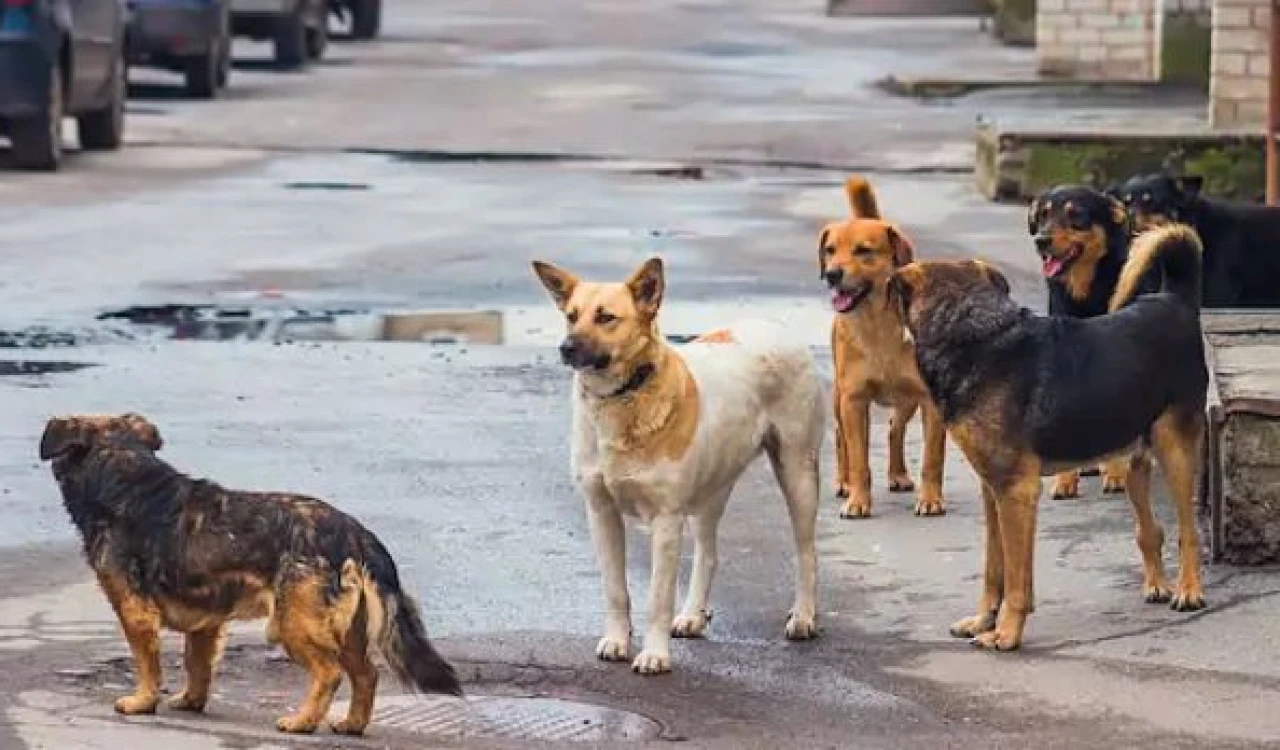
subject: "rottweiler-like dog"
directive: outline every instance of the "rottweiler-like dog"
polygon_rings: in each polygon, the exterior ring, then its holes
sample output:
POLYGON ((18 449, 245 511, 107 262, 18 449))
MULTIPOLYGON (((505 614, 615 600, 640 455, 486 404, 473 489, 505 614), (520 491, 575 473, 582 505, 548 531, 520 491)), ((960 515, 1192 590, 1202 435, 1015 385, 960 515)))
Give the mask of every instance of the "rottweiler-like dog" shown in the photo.
POLYGON ((39 458, 50 461, 67 511, 82 538, 86 557, 116 613, 135 660, 138 684, 134 693, 115 702, 121 714, 154 713, 161 690, 160 629, 164 626, 185 634, 186 688, 168 703, 172 709, 202 712, 230 621, 268 617, 267 640, 280 643, 292 659, 308 669, 312 682, 305 702, 295 715, 281 718, 276 726, 284 732, 309 733, 324 719, 344 672, 352 682, 352 700, 347 718, 330 725, 339 734, 362 735, 371 717, 379 674, 370 657, 378 651, 405 686, 430 693, 462 694, 452 666, 430 644, 414 599, 402 589, 395 563, 381 542, 355 520, 320 500, 300 495, 235 491, 180 473, 154 454, 163 444, 157 427, 139 414, 54 417, 47 422, 39 447, 39 458))
POLYGON ((1206 198, 1201 192, 1203 180, 1200 176, 1148 173, 1136 175, 1107 190, 1124 203, 1136 228, 1140 230, 1172 222, 1186 223, 1196 230, 1205 248, 1202 305, 1211 308, 1251 308, 1280 306, 1280 207, 1206 198))
POLYGON ((982 480, 986 525, 985 577, 977 614, 954 623, 950 631, 982 647, 1005 650, 1020 646, 1027 615, 1033 608, 1033 551, 1041 477, 1119 456, 1131 456, 1127 491, 1135 510, 1138 545, 1143 559, 1143 593, 1148 602, 1172 601, 1174 610, 1189 611, 1204 607, 1193 493, 1208 381, 1199 316, 1201 245, 1193 229, 1171 224, 1136 238, 1109 307, 1115 312, 1086 319, 1037 315, 1013 302, 1003 275, 980 261, 912 263, 895 273, 889 287, 913 336, 920 370, 941 410, 947 429, 982 480), (1153 453, 1171 487, 1178 519, 1180 567, 1176 590, 1168 587, 1161 559, 1163 532, 1152 512, 1150 494, 1153 453), (1138 295, 1140 279, 1153 269, 1162 275, 1161 292, 1138 295))
MULTIPOLYGON (((1114 197, 1084 185, 1059 185, 1044 191, 1033 200, 1028 209, 1028 228, 1041 261, 1048 294, 1049 314, 1086 318, 1106 314, 1127 258, 1130 239, 1130 221, 1124 205, 1114 197)), ((1127 458, 1121 457, 1101 467, 1103 493, 1124 493, 1128 464, 1127 458)), ((1073 470, 1056 476, 1051 494, 1055 498, 1078 497, 1081 472, 1073 470)), ((1149 277, 1143 280, 1142 292, 1156 291, 1159 279, 1149 277)))

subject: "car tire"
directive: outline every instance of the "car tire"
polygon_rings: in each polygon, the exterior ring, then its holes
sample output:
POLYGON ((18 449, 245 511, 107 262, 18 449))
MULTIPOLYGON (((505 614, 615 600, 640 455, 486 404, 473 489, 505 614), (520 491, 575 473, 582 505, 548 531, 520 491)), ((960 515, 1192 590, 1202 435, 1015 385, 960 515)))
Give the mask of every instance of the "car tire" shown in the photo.
POLYGON ((203 54, 186 59, 184 73, 186 90, 189 96, 201 99, 212 99, 216 97, 218 88, 218 77, 221 64, 219 51, 216 46, 203 54))
POLYGON ((127 97, 127 65, 123 48, 121 47, 113 67, 109 83, 110 99, 106 106, 101 109, 81 115, 77 118, 78 138, 82 149, 89 151, 106 151, 119 149, 123 145, 124 136, 125 104, 127 97))
POLYGON ((216 85, 220 88, 226 88, 229 82, 230 71, 232 66, 232 37, 229 26, 223 28, 222 36, 219 40, 219 60, 216 77, 216 85))
POLYGON ((380 0, 351 0, 350 11, 352 17, 351 26, 351 35, 352 39, 364 41, 375 39, 378 35, 380 30, 382 5, 380 0))
POLYGON ((308 28, 306 32, 306 50, 308 59, 315 61, 322 59, 327 48, 328 42, 328 20, 327 13, 322 15, 317 26, 308 28))
POLYGON ((278 19, 274 36, 274 53, 276 64, 282 68, 291 69, 304 66, 308 59, 308 30, 306 26, 304 11, 305 0, 299 0, 292 12, 278 19))
POLYGON ((21 169, 36 171, 56 171, 60 165, 62 154, 61 127, 63 116, 63 92, 61 67, 55 63, 50 72, 50 81, 47 94, 48 100, 45 111, 35 116, 12 119, 8 125, 14 164, 21 169))

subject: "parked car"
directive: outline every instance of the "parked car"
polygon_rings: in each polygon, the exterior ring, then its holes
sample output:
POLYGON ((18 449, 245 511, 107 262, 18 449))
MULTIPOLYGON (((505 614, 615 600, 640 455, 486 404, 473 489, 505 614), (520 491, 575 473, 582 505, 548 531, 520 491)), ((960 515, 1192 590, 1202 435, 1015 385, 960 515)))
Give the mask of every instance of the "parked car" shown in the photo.
POLYGON ((328 0, 231 0, 231 25, 234 36, 245 36, 258 41, 269 40, 274 43, 274 55, 277 65, 286 68, 297 68, 323 56, 328 40, 328 0))
POLYGON ((329 0, 330 9, 333 14, 350 24, 350 38, 357 40, 371 40, 377 37, 380 31, 382 6, 380 0, 329 0))
POLYGON ((0 135, 7 136, 12 145, 13 161, 22 168, 52 171, 59 167, 62 155, 61 127, 64 116, 76 117, 80 146, 86 150, 115 150, 123 144, 127 77, 125 45, 126 33, 126 9, 121 0, 0 0, 0 135))
POLYGON ((232 51, 230 0, 128 0, 130 15, 128 38, 128 57, 131 64, 155 67, 180 73, 184 76, 186 90, 192 96, 206 99, 215 97, 219 89, 227 85, 231 65, 232 51))

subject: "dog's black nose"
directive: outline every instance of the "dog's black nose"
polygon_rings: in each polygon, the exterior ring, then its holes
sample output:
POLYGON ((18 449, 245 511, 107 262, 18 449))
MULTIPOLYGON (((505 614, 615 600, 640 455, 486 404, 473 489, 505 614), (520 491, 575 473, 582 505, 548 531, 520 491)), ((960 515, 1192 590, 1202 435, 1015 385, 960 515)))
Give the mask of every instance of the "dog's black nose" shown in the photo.
POLYGON ((1041 234, 1037 234, 1034 239, 1035 246, 1039 252, 1044 253, 1049 249, 1052 243, 1052 240, 1050 236, 1041 234))
POLYGON ((824 272, 823 277, 829 286, 834 286, 840 283, 843 278, 843 270, 839 268, 831 268, 824 272))
POLYGON ((571 365, 576 363, 581 351, 578 341, 572 338, 567 338, 559 345, 559 351, 562 363, 571 365))

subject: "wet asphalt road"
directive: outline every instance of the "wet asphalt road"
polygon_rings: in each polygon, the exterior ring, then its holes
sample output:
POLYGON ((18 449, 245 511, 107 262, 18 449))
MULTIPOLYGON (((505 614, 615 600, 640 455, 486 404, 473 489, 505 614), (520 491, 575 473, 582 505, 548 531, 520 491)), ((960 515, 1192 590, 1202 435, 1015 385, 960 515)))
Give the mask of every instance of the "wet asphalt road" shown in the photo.
MULTIPOLYGON (((878 518, 862 526, 839 522, 828 499, 820 522, 822 640, 790 645, 780 638, 791 584, 791 544, 781 500, 762 465, 741 482, 724 524, 709 641, 675 644, 676 675, 646 681, 591 657, 600 622, 599 582, 583 515, 567 473, 568 377, 551 356, 558 325, 527 265, 542 257, 598 278, 619 278, 653 252, 669 261, 667 332, 685 333, 744 314, 788 319, 826 362, 827 314, 813 264, 817 228, 845 212, 839 185, 850 166, 870 171, 887 212, 900 220, 925 256, 980 255, 1000 264, 1028 305, 1042 297, 1020 207, 989 206, 973 194, 967 174, 972 124, 978 113, 1085 121, 1149 105, 1101 95, 1051 111, 1049 98, 988 95, 931 104, 889 98, 870 85, 890 72, 1020 72, 1028 54, 987 45, 973 21, 824 20, 817 8, 776 0, 635 3, 488 2, 391 3, 386 41, 332 48, 332 59, 308 75, 278 75, 253 62, 265 50, 244 43, 228 98, 208 104, 177 100, 163 75, 139 73, 131 106, 130 147, 118 155, 77 156, 59 177, 0 173, 0 330, 21 331, 38 325, 96 340, 110 332, 96 314, 137 304, 262 302, 262 292, 299 305, 394 309, 495 309, 505 313, 506 346, 199 343, 152 340, 5 355, 93 363, 76 373, 0 377, 1 598, 53 590, 86 579, 50 478, 35 458, 35 440, 47 415, 75 411, 142 411, 161 425, 174 464, 233 486, 313 492, 354 513, 389 544, 445 653, 496 687, 512 674, 535 671, 532 690, 616 705, 661 720, 669 736, 707 747, 1094 747, 1159 742, 1168 747, 1204 747, 1204 735, 1143 705, 1116 717, 1101 708, 1009 697, 998 667, 945 638, 942 625, 970 606, 980 532, 971 475, 952 451, 952 514, 941 520, 911 518, 909 497, 877 494, 878 518), (678 179, 653 172, 668 163, 702 165, 704 179, 678 179)), ((1131 621, 1129 522, 1123 506, 1047 513, 1052 582, 1037 629, 1049 652, 1170 624, 1157 612, 1131 621)), ((69 639, 50 638, 6 663, 0 698, 75 660, 69 639)), ((629 534, 632 601, 643 602, 649 561, 644 535, 629 534)), ((1218 743, 1269 736, 1265 722, 1223 721, 1207 735, 1218 743)), ((0 731, 3 750, 28 736, 13 717, 0 731)), ((878 436, 872 462, 878 477, 885 458, 878 436)))

